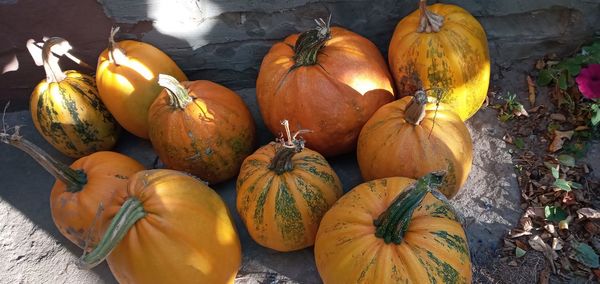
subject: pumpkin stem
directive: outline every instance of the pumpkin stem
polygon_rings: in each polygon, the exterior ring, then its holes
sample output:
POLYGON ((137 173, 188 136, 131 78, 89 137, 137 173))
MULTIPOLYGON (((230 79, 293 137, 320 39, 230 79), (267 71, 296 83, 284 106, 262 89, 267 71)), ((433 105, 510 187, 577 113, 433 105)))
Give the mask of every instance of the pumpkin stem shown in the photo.
POLYGON ((295 54, 293 58, 295 62, 291 69, 294 69, 301 66, 317 65, 317 55, 320 50, 331 37, 330 26, 331 15, 330 14, 327 23, 321 18, 315 20, 317 27, 313 29, 304 32, 300 34, 293 49, 294 49, 295 54))
POLYGON ((430 173, 419 179, 398 196, 384 212, 373 222, 376 227, 375 236, 383 239, 386 244, 392 243, 397 244, 401 243, 410 223, 414 212, 426 195, 428 193, 437 190, 442 183, 445 173, 441 171, 430 173))
POLYGON ((108 50, 109 61, 113 63, 118 66, 120 65, 127 60, 127 57, 124 50, 119 47, 115 41, 114 38, 116 34, 120 29, 120 27, 116 26, 117 27, 112 27, 110 32, 109 39, 109 52, 108 50))
POLYGON ((428 98, 424 90, 419 90, 413 95, 412 99, 409 103, 406 108, 405 115, 405 120, 409 123, 415 125, 420 125, 421 121, 425 118, 425 108, 428 101, 428 98))
POLYGON ((427 9, 427 0, 419 0, 419 9, 421 13, 420 16, 419 25, 417 29, 417 33, 426 33, 439 32, 443 24, 444 17, 432 12, 427 9))
POLYGON ((288 140, 286 141, 284 137, 278 139, 280 143, 276 144, 276 152, 268 167, 268 169, 275 171, 279 175, 289 171, 293 170, 292 158, 295 154, 300 152, 304 149, 304 145, 305 141, 301 137, 297 138, 298 135, 302 133, 311 132, 308 130, 298 130, 292 137, 289 127, 289 122, 286 120, 284 120, 280 123, 284 126, 288 140))
POLYGON ((67 191, 72 192, 77 192, 83 189, 83 187, 87 182, 87 175, 81 170, 72 169, 66 165, 56 160, 43 150, 36 145, 22 137, 19 133, 19 126, 14 126, 15 130, 13 134, 9 134, 5 131, 0 134, 0 141, 20 149, 28 154, 58 180, 64 183, 67 187, 67 191))
POLYGON ((47 40, 43 45, 42 50, 42 59, 43 65, 46 75, 46 79, 47 83, 58 82, 63 81, 66 77, 65 73, 63 72, 58 64, 58 58, 53 56, 52 55, 52 48, 59 55, 61 56, 67 53, 72 48, 68 42, 65 39, 57 37, 52 37, 47 40))
POLYGON ((170 106, 176 108, 185 109, 187 105, 193 101, 192 97, 189 94, 188 90, 182 85, 177 81, 177 79, 169 75, 163 74, 159 74, 158 79, 158 84, 166 89, 170 99, 170 106))
POLYGON ((84 251, 84 253, 79 260, 77 264, 80 269, 90 269, 96 266, 102 262, 120 242, 129 231, 130 228, 140 219, 147 215, 139 198, 131 197, 126 200, 112 220, 101 240, 95 248, 90 252, 84 251))

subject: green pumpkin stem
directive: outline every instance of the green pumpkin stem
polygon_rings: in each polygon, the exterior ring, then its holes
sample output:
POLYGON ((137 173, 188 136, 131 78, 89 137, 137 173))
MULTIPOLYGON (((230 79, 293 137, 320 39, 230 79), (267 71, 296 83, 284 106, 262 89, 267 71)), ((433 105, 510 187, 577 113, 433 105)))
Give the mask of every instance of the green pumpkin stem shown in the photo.
POLYGON ((52 37, 47 40, 43 45, 42 50, 42 61, 43 65, 46 75, 46 82, 49 83, 55 82, 57 83, 62 81, 66 78, 66 74, 62 71, 58 63, 58 58, 52 56, 52 50, 53 48, 57 49, 57 54, 62 55, 67 53, 71 48, 70 44, 66 40, 62 38, 56 37, 52 37))
POLYGON ((419 25, 417 29, 417 33, 430 33, 435 32, 433 33, 439 32, 443 24, 444 17, 432 12, 427 9, 427 0, 419 0, 419 4, 420 16, 419 25))
POLYGON ((375 236, 383 239, 386 244, 392 243, 397 244, 401 243, 411 221, 413 213, 423 200, 427 193, 437 190, 441 184, 446 172, 432 172, 419 179, 412 185, 399 195, 391 204, 373 223, 376 227, 375 236))
POLYGON ((112 220, 104 235, 96 247, 89 253, 85 252, 79 260, 77 264, 80 269, 90 269, 101 263, 121 241, 135 223, 146 215, 141 201, 135 197, 131 197, 126 200, 112 220))
POLYGON ((127 57, 124 50, 119 47, 115 41, 114 38, 116 34, 120 29, 120 27, 116 26, 117 27, 112 27, 110 32, 109 39, 109 48, 108 53, 109 61, 113 63, 118 66, 122 64, 127 60, 127 57))
POLYGON ((5 132, 0 133, 0 141, 18 148, 28 154, 42 166, 47 171, 57 179, 65 184, 68 192, 77 192, 82 190, 83 186, 87 184, 87 175, 81 170, 72 169, 66 165, 56 160, 43 150, 36 145, 22 137, 19 133, 19 127, 15 127, 15 131, 12 135, 5 132))
POLYGON ((286 142, 285 138, 281 138, 279 143, 276 146, 276 152, 268 167, 270 170, 274 171, 278 174, 282 174, 289 171, 293 170, 292 157, 297 153, 301 152, 304 148, 304 140, 301 138, 297 138, 297 135, 301 133, 307 132, 307 130, 300 130, 292 136, 289 127, 289 123, 286 119, 281 122, 284 126, 288 140, 286 142))
POLYGON ((409 123, 415 125, 420 125, 425 116, 425 110, 428 100, 428 98, 425 91, 419 90, 413 95, 412 99, 408 104, 406 108, 405 113, 404 119, 409 123))
POLYGON ((170 100, 170 105, 175 108, 183 109, 194 100, 189 94, 189 91, 182 85, 177 80, 177 79, 169 75, 163 74, 159 74, 158 79, 158 84, 163 87, 167 90, 170 100))
POLYGON ((317 26, 316 28, 301 33, 298 38, 294 47, 295 54, 293 57, 295 63, 292 67, 292 69, 302 66, 308 66, 317 64, 317 56, 320 50, 331 37, 330 24, 331 14, 327 22, 320 18, 316 20, 317 26))

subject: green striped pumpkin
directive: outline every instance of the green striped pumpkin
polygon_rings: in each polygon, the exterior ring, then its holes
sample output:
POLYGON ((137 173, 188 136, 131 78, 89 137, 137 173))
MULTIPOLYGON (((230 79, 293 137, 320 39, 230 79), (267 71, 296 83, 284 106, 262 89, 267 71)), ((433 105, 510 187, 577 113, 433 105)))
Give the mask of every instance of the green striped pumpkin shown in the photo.
POLYGON ((285 143, 271 143, 262 147, 244 160, 237 182, 237 210, 251 237, 260 245, 282 252, 297 250, 308 247, 313 245, 319 223, 323 215, 342 194, 342 187, 339 179, 324 157, 318 153, 309 149, 303 149, 303 143, 295 139, 293 146, 285 143))
POLYGON ((44 66, 46 70, 47 78, 41 81, 34 90, 30 99, 30 109, 35 126, 42 136, 61 153, 73 158, 78 158, 98 151, 111 149, 117 141, 119 130, 119 126, 99 98, 94 78, 76 71, 71 71, 62 72, 58 66, 57 62, 52 62, 50 51, 54 45, 68 45, 64 39, 58 38, 51 38, 44 44, 43 53, 44 66))
POLYGON ((317 267, 323 283, 471 283, 472 273, 468 242, 460 220, 445 198, 437 189, 441 185, 444 175, 440 173, 431 173, 416 181, 412 179, 401 177, 384 178, 361 184, 342 197, 323 217, 317 235, 314 249, 317 267))

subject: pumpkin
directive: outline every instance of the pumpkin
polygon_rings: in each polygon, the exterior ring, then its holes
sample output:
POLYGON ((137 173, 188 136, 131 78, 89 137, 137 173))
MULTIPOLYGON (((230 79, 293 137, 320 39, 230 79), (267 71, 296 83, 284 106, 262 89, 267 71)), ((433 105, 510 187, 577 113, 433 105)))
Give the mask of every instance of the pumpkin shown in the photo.
POLYGON ((447 173, 440 191, 450 198, 457 194, 459 190, 466 180, 470 171, 473 157, 473 147, 469 132, 462 120, 446 105, 429 103, 425 92, 419 90, 414 97, 406 97, 389 104, 379 109, 365 125, 360 134, 357 149, 357 160, 362 175, 365 180, 371 180, 385 177, 402 176, 412 178, 417 178, 429 172, 444 169, 447 173))
POLYGON ((441 181, 443 173, 431 173, 416 181, 402 176, 375 180, 359 185, 339 199, 325 215, 322 220, 317 234, 314 250, 317 269, 324 283, 471 283, 472 274, 469 249, 467 239, 459 218, 442 194, 435 190, 441 181))
POLYGON ((94 80, 91 76, 72 70, 63 72, 58 64, 58 59, 52 57, 52 48, 59 53, 65 53, 72 48, 67 41, 61 38, 53 37, 45 42, 42 49, 42 56, 43 64, 46 74, 46 78, 36 85, 30 98, 30 110, 35 127, 45 140, 61 153, 73 158, 78 158, 98 151, 111 149, 116 143, 119 133, 119 127, 117 123, 98 97, 98 92, 94 80))
POLYGON ((0 141, 16 147, 27 153, 56 178, 50 194, 50 207, 53 221, 62 235, 81 248, 95 245, 100 239, 104 231, 108 226, 115 213, 110 205, 124 196, 128 178, 135 173, 144 169, 143 165, 129 157, 112 151, 99 151, 78 159, 68 166, 56 160, 32 143, 19 135, 18 130, 12 135, 5 133, 0 134, 0 141))
POLYGON ((202 80, 180 83, 173 77, 163 74, 159 76, 159 84, 165 88, 151 106, 148 113, 149 131, 149 137, 156 152, 163 163, 169 168, 189 172, 211 183, 217 183, 234 177, 238 173, 243 160, 253 151, 255 136, 255 125, 249 110, 241 98, 228 88, 212 82, 202 80))
POLYGON ((426 0, 419 0, 419 9, 401 20, 397 25, 392 37, 389 47, 388 60, 399 95, 404 96, 412 94, 419 89, 439 88, 445 92, 441 102, 449 104, 458 114, 463 121, 468 119, 478 111, 487 96, 490 76, 490 63, 488 47, 485 31, 477 20, 465 10, 457 6, 448 4, 435 4, 426 8, 426 0))
POLYGON ((290 136, 288 121, 284 121, 289 140, 269 144, 262 147, 245 159, 237 181, 236 189, 237 195, 236 201, 237 210, 251 237, 261 245, 279 251, 292 251, 312 246, 321 217, 342 194, 342 188, 340 180, 322 155, 314 151, 304 147, 303 139, 290 136))
POLYGON ((289 36, 282 42, 275 43, 265 56, 260 67, 256 85, 257 102, 266 126, 275 136, 279 131, 280 122, 287 118, 291 126, 312 130, 304 135, 307 146, 327 157, 349 152, 355 149, 358 135, 362 126, 378 108, 394 99, 392 79, 385 61, 376 46, 364 37, 340 27, 331 27, 322 20, 317 28, 303 33, 289 36))
POLYGON ((180 81, 186 81, 187 77, 170 57, 159 49, 147 43, 131 40, 126 40, 115 42, 114 37, 119 28, 112 28, 109 40, 109 47, 100 54, 97 67, 96 78, 99 94, 102 100, 121 126, 131 133, 144 139, 148 139, 148 109, 163 88, 158 85, 157 78, 160 73, 171 75, 180 81))
POLYGON ((226 206, 218 194, 201 181, 181 172, 165 169, 140 171, 131 177, 127 189, 127 195, 112 205, 120 208, 101 241, 91 252, 84 254, 79 263, 80 267, 90 268, 99 263, 108 255, 107 262, 118 283, 233 283, 241 262, 241 245, 233 222, 226 206))

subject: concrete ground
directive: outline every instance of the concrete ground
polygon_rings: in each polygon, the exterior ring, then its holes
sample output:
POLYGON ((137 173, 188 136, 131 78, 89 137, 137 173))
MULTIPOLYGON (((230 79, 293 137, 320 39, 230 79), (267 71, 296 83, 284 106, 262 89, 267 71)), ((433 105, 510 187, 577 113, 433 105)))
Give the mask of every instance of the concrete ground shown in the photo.
MULTIPOLYGON (((15 148, 2 144, 0 148, 0 283, 116 283, 105 263, 90 271, 80 270, 73 263, 83 252, 61 235, 52 222, 48 200, 54 178, 47 173, 28 156, 15 148)), ((521 213, 519 206, 520 194, 507 145, 503 141, 504 130, 496 117, 496 111, 484 108, 467 123, 472 136, 474 147, 474 162, 468 181, 453 203, 467 219, 466 227, 472 256, 475 282, 501 282, 501 279, 488 279, 481 273, 494 266, 503 236, 517 221, 521 213)), ((311 248, 291 253, 280 253, 261 247, 252 241, 235 211, 235 186, 233 180, 214 187, 222 196, 233 213, 242 243, 244 259, 236 283, 320 283, 311 248)), ((6 113, 5 121, 9 125, 23 125, 22 134, 66 163, 71 161, 60 155, 47 144, 36 131, 28 111, 6 113)), ((123 135, 115 150, 131 156, 151 168, 155 158, 149 142, 138 139, 130 135, 123 135)), ((343 182, 345 192, 362 182, 354 153, 329 160, 343 182)), ((249 105, 257 122, 261 122, 254 99, 254 89, 237 91, 249 105)), ((271 138, 264 126, 258 123, 259 145, 267 143, 271 138)))

